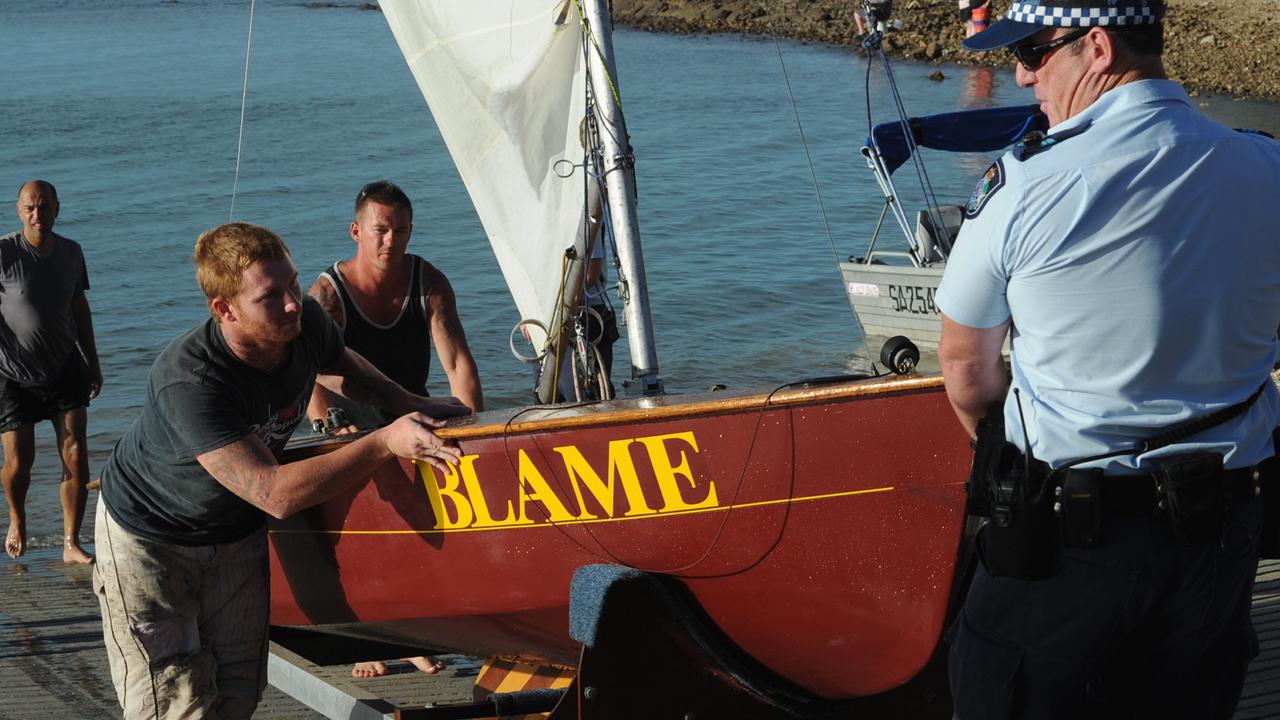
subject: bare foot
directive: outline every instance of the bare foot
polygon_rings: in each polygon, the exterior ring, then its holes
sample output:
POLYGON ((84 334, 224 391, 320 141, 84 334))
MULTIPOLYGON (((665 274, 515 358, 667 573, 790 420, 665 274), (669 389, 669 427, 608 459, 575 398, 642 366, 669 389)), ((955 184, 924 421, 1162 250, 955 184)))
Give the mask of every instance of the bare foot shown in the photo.
MULTIPOLYGON (((352 676, 358 678, 367 678, 387 675, 389 672, 384 663, 377 661, 355 663, 352 670, 352 676)), ((445 663, 429 656, 418 656, 403 659, 425 674, 435 674, 445 667, 445 663)))
POLYGON ((65 564, 93 564, 94 560, 93 556, 84 551, 74 539, 68 536, 64 540, 64 547, 63 560, 65 564))
POLYGON ((427 674, 435 674, 445 667, 445 663, 429 656, 419 656, 405 659, 416 667, 420 671, 427 674))
POLYGON ((352 671, 352 676, 358 678, 367 678, 386 675, 388 671, 384 664, 379 661, 370 661, 368 662, 361 662, 354 665, 352 671))
POLYGON ((17 558, 24 554, 25 550, 25 522, 21 520, 15 521, 11 518, 11 522, 6 535, 5 544, 5 551, 10 558, 17 558))

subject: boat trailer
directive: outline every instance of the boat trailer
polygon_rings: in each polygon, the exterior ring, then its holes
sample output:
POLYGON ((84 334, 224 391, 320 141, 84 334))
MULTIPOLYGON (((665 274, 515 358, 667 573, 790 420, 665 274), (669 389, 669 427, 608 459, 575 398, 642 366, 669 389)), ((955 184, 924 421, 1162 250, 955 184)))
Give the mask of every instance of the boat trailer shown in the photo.
MULTIPOLYGON (((491 693, 472 702, 397 707, 380 699, 366 697, 326 703, 334 714, 308 702, 329 717, 410 720, 458 720, 474 718, 545 717, 552 720, 652 718, 659 717, 699 720, 719 718, 748 718, 766 720, 878 717, 949 718, 950 706, 945 684, 945 663, 936 656, 916 678, 899 688, 872 697, 841 701, 826 701, 778 676, 739 648, 715 626, 683 584, 674 578, 613 565, 599 564, 580 567, 572 579, 569 627, 571 636, 583 645, 577 670, 567 688, 547 688, 491 693)), ((298 671, 294 655, 273 645, 271 662, 272 684, 298 671)))

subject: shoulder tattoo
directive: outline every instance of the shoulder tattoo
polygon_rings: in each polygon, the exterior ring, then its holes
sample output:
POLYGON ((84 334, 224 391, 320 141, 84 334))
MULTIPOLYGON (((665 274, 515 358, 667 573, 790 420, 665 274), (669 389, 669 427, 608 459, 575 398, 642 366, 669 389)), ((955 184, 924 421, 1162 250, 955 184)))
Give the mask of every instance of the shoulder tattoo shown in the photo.
POLYGON ((345 309, 340 295, 329 280, 322 276, 313 283, 308 292, 321 306, 332 319, 337 323, 340 328, 344 327, 345 317, 345 309))

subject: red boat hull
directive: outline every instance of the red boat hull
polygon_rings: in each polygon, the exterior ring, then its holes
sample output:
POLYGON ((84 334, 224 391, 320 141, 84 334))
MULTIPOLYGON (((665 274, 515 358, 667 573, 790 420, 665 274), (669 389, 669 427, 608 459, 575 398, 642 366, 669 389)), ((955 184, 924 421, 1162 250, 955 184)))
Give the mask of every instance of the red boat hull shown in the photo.
POLYGON ((712 621, 741 649, 782 677, 823 698, 840 699, 880 693, 912 679, 932 655, 946 620, 964 519, 964 482, 972 454, 936 378, 868 381, 724 399, 716 395, 624 401, 563 410, 481 415, 474 424, 447 429, 466 454, 460 467, 445 473, 407 463, 390 464, 347 495, 272 526, 272 619, 282 625, 340 625, 355 635, 473 654, 515 654, 573 665, 581 648, 568 634, 569 586, 574 570, 589 563, 613 563, 680 578, 712 621))

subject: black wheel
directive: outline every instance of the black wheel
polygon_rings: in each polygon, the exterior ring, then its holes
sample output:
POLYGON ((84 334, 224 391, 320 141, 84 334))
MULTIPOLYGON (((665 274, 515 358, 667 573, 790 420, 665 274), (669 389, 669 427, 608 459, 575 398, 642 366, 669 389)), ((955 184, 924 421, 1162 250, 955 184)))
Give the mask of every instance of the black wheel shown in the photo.
POLYGON ((920 353, 918 347, 905 336, 895 336, 888 339, 882 347, 880 355, 881 363, 896 374, 903 375, 913 371, 920 359, 920 353))

